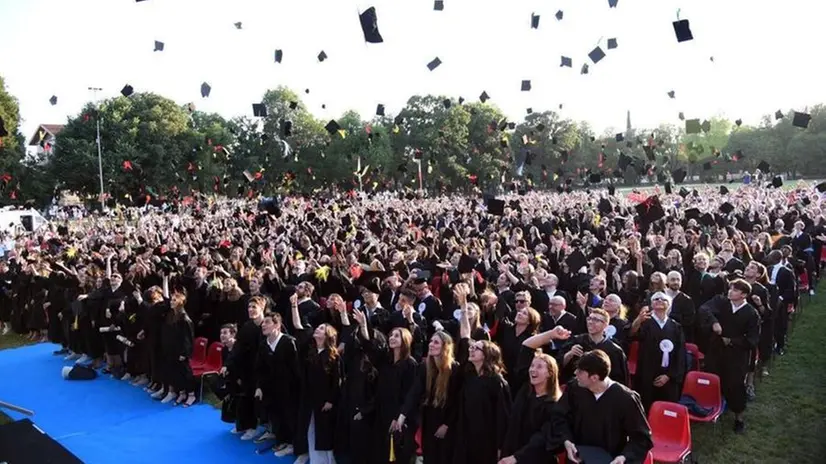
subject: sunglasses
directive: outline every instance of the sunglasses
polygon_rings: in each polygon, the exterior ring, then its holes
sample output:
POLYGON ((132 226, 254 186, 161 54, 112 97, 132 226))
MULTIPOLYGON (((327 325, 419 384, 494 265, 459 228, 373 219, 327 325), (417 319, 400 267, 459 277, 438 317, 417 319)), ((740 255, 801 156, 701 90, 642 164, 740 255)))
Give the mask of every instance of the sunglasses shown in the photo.
POLYGON ((662 297, 658 297, 656 298, 652 298, 652 301, 669 301, 666 298, 662 297))
POLYGON ((519 299, 517 300, 514 301, 518 304, 521 303, 527 303, 528 301, 524 299, 519 299))

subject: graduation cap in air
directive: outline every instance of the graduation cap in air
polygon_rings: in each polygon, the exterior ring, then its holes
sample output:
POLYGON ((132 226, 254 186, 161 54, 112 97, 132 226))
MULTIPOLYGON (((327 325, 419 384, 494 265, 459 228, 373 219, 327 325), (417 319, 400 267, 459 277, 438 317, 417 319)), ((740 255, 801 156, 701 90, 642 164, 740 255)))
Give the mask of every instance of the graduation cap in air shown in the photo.
POLYGON ((724 214, 728 214, 732 212, 735 208, 731 203, 727 202, 726 202, 721 205, 720 204, 719 210, 724 214))
POLYGON ((482 103, 484 103, 491 98, 489 96, 486 92, 487 91, 483 91, 479 98, 482 103))
POLYGON ((325 61, 328 57, 326 53, 322 50, 318 55, 317 58, 319 62, 321 62, 325 61))
POLYGON ((237 28, 235 29, 241 30, 242 28, 242 22, 235 22, 234 25, 237 28))
POLYGON ((701 132, 701 125, 699 119, 691 119, 685 121, 685 128, 686 134, 696 134, 701 132))
POLYGON ((58 101, 58 97, 53 95, 49 100, 49 101, 52 106, 56 105, 58 101))
POLYGON ((369 43, 382 43, 383 39, 378 29, 377 18, 375 7, 370 7, 359 15, 362 30, 364 35, 365 41, 369 43))
POLYGON ((679 112, 678 114, 678 118, 681 120, 685 120, 685 117, 683 112, 679 112))
POLYGON ((585 256, 581 251, 577 249, 568 256, 565 261, 570 271, 576 273, 583 267, 587 268, 588 262, 585 256))
POLYGON ((612 196, 615 194, 616 190, 615 186, 613 185, 609 185, 608 188, 608 194, 612 196))
POLYGON ((434 10, 437 11, 443 11, 444 7, 444 1, 442 0, 435 0, 434 5, 434 10))
POLYGON ((682 183, 685 179, 687 175, 686 170, 683 168, 678 168, 672 171, 672 178, 676 185, 677 184, 682 183))
POLYGON ((334 135, 337 131, 341 130, 341 126, 334 120, 330 120, 325 127, 325 128, 330 135, 334 135))
POLYGON ((792 124, 796 127, 804 128, 804 129, 808 127, 811 118, 810 114, 806 113, 799 112, 795 112, 794 115, 792 124))
POLYGON ((488 200, 487 207, 487 213, 494 215, 501 216, 504 214, 505 202, 506 201, 498 199, 492 198, 488 200))
POLYGON ((664 183, 665 193, 669 195, 673 193, 672 186, 673 185, 669 182, 664 183))
POLYGON ((286 120, 287 121, 282 121, 281 126, 281 133, 283 137, 288 137, 292 135, 292 125, 293 125, 292 121, 286 120))
POLYGON ((770 164, 766 161, 762 161, 758 164, 757 168, 762 172, 769 172, 771 168, 770 164))
POLYGON ((581 74, 583 74, 584 75, 589 73, 589 67, 587 63, 584 63, 581 69, 581 74))
POLYGON ((618 0, 608 0, 609 7, 612 8, 616 8, 618 3, 618 0))
POLYGON ((265 104, 261 103, 254 103, 256 104, 252 104, 253 111, 253 115, 256 117, 266 117, 267 115, 267 109, 265 104))
POLYGON ((635 207, 642 223, 652 223, 664 217, 665 216, 665 212, 660 202, 659 197, 653 195, 635 207))
POLYGON ((154 40, 154 52, 161 51, 165 50, 164 49, 164 43, 156 40, 155 42, 154 40))
POLYGON ((203 99, 209 97, 211 91, 211 87, 208 83, 204 82, 201 86, 200 91, 203 99))
POLYGON ((672 90, 668 92, 667 91, 667 96, 668 94, 669 98, 674 99, 675 97, 675 92, 676 91, 672 90))
POLYGON ((602 179, 601 175, 602 174, 598 172, 596 173, 591 173, 589 176, 589 182, 593 184, 595 184, 600 183, 602 179))
POLYGON ((128 85, 125 85, 121 91, 121 93, 124 97, 128 97, 134 93, 134 89, 131 85, 127 84, 128 85))
POLYGON ((527 114, 531 114, 533 113, 533 109, 531 108, 527 108, 526 111, 527 114))
POLYGON ((274 59, 276 63, 281 63, 283 58, 283 50, 279 49, 276 49, 274 53, 274 59))
POLYGON ((427 66, 430 71, 434 70, 442 64, 441 60, 437 57, 430 62, 429 62, 427 66))
POLYGON ((772 180, 772 181, 770 185, 775 188, 779 188, 783 186, 783 181, 781 176, 775 176, 772 180))
POLYGON ((289 103, 289 107, 291 110, 295 110, 298 106, 298 102, 294 101, 292 101, 289 103))
POLYGON ((624 135, 621 133, 617 133, 615 136, 615 140, 618 142, 620 142, 624 141, 624 135))
POLYGON ((606 56, 605 52, 600 48, 602 47, 596 46, 588 55, 590 59, 591 59, 594 64, 596 64, 606 56))
POLYGON ((531 81, 529 80, 522 80, 521 85, 521 91, 530 91, 531 89, 531 81))
POLYGON ((710 132, 711 126, 711 122, 708 120, 704 120, 701 125, 701 127, 702 131, 707 133, 710 132))
POLYGON ((381 116, 385 116, 385 108, 383 104, 378 104, 377 107, 376 111, 376 115, 381 116))
POLYGON ((775 119, 778 120, 784 118, 784 116, 781 110, 777 110, 775 113, 775 119))
POLYGON ((561 62, 560 67, 572 67, 572 61, 571 57, 561 56, 561 62))
POLYGON ((822 193, 826 193, 826 182, 822 182, 815 187, 818 192, 822 193))
POLYGON ((723 185, 722 184, 719 188, 719 194, 721 195, 725 195, 729 194, 729 191, 727 187, 723 185))
POLYGON ((536 29, 538 29, 540 19, 540 15, 538 15, 534 13, 532 13, 531 18, 531 28, 536 29))
POLYGON ((463 254, 460 259, 458 266, 458 271, 463 274, 472 272, 475 267, 478 263, 478 260, 467 255, 463 254))
POLYGON ((607 42, 607 48, 610 50, 618 48, 617 38, 609 38, 607 42))
POLYGON ((679 44, 680 43, 685 41, 689 41, 693 39, 693 35, 690 28, 689 20, 685 19, 681 19, 683 20, 673 21, 673 27, 679 44))

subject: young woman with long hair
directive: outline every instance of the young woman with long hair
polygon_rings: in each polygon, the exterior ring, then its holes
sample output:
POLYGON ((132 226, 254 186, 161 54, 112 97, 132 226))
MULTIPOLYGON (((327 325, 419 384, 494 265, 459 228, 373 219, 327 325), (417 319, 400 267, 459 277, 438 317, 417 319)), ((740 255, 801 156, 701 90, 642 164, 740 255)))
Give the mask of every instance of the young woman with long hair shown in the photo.
POLYGON ((341 361, 337 347, 337 331, 330 324, 322 324, 313 330, 309 327, 303 327, 298 307, 298 298, 295 293, 290 299, 293 323, 299 339, 299 358, 302 382, 297 431, 294 446, 295 455, 299 455, 296 464, 335 464, 333 450, 335 442, 336 413, 335 406, 339 398, 340 385, 342 377, 341 361))
MULTIPOLYGON (((459 365, 455 360, 453 339, 445 331, 437 331, 431 336, 425 361, 418 366, 416 377, 399 415, 391 424, 390 431, 401 432, 405 426, 414 431, 420 422, 422 430, 422 448, 424 460, 428 464, 452 464, 455 434, 454 430, 458 412, 457 399, 461 385, 461 376, 459 365)), ((416 295, 405 289, 400 296, 398 305, 404 310, 408 307, 412 308, 416 295)))
MULTIPOLYGON (((162 403, 168 403, 174 400, 176 405, 182 404, 186 407, 192 406, 196 400, 194 384, 191 367, 189 362, 192 355, 194 335, 194 327, 185 310, 186 298, 184 294, 176 292, 169 296, 170 311, 166 315, 161 331, 161 342, 165 365, 165 374, 166 396, 162 399, 162 403)), ((163 283, 165 296, 169 295, 169 276, 165 275, 163 283)))

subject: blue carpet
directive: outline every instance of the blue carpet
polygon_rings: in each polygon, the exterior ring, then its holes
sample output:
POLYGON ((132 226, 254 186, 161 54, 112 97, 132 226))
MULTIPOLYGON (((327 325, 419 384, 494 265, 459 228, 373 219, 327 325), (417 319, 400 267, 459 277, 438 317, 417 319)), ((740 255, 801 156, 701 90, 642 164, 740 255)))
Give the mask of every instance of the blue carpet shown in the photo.
MULTIPOLYGON (((197 405, 186 409, 153 401, 142 389, 104 375, 93 381, 64 381, 61 376, 61 368, 69 363, 51 353, 60 347, 50 344, 41 344, 20 348, 0 351, 0 399, 34 411, 33 422, 86 463, 196 462, 201 463, 271 463, 284 464, 293 462, 294 458, 277 458, 271 453, 256 455, 255 450, 261 446, 245 442, 228 432, 233 426, 220 421, 220 411, 208 405, 197 405)), ((21 419, 21 415, 11 413, 12 418, 21 419)))

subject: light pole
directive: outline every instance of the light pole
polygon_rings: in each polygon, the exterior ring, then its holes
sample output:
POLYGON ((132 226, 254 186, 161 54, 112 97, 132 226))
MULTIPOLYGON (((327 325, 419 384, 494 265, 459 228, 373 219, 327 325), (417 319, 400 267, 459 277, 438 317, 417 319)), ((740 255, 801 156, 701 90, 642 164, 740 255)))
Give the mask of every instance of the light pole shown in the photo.
POLYGON ((100 111, 97 96, 97 92, 102 90, 102 88, 90 87, 87 89, 93 92, 97 111, 95 119, 96 119, 96 140, 98 155, 100 189, 101 215, 105 209, 104 186, 102 166, 102 153, 101 148, 100 125, 100 111))

